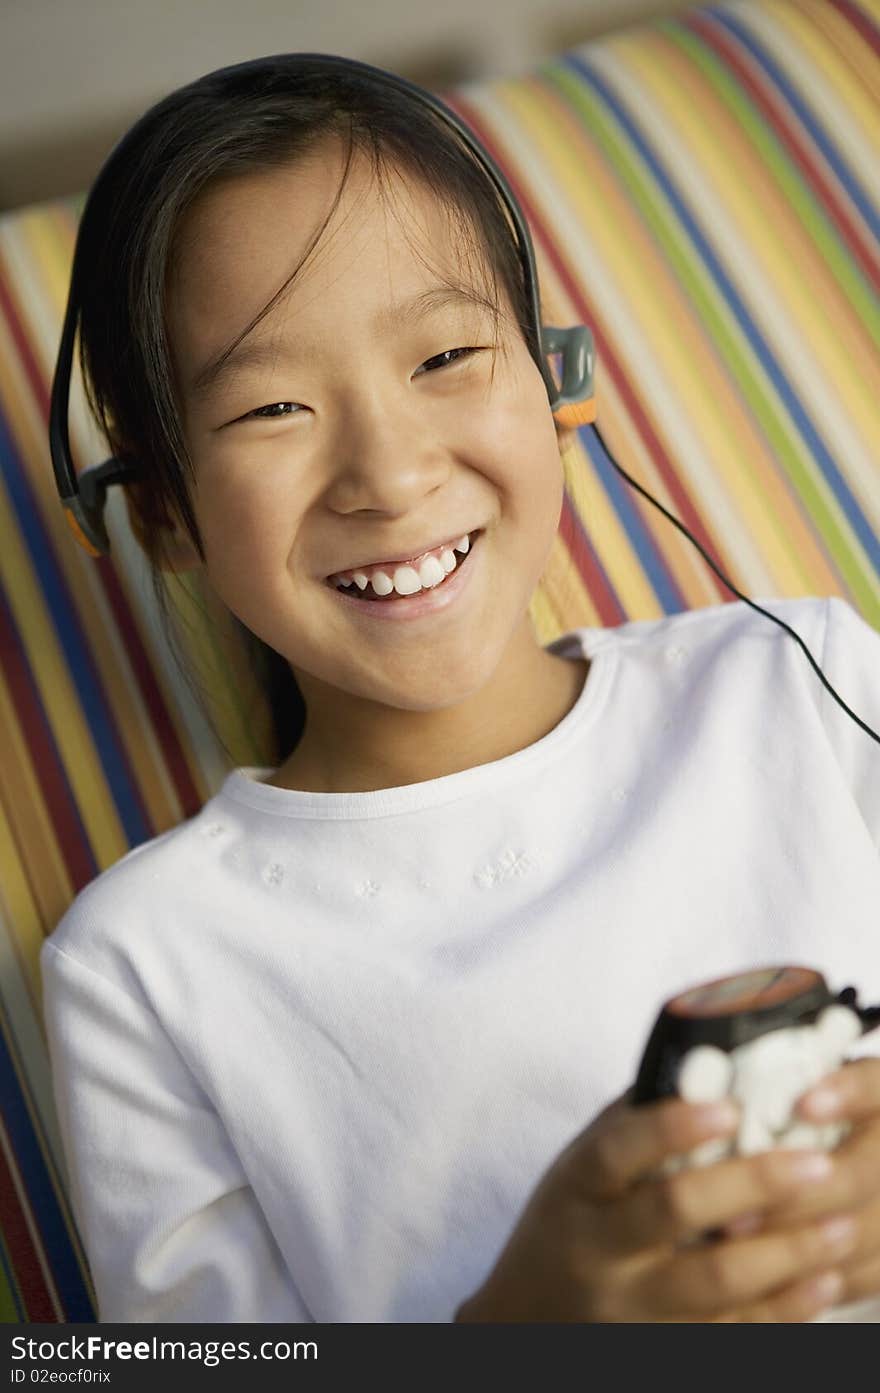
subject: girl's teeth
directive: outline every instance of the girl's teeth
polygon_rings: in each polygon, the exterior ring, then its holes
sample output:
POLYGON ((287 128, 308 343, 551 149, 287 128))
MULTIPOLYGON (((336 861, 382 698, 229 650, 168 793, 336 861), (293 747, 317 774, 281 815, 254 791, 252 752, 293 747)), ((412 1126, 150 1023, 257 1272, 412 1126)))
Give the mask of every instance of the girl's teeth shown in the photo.
MULTIPOLYGON (((380 597, 388 596, 393 591, 402 596, 412 595, 423 589, 432 588, 441 583, 457 566, 456 551, 466 555, 471 547, 467 533, 452 548, 444 547, 438 558, 432 555, 426 556, 417 569, 410 565, 396 567, 393 578, 380 570, 373 573, 372 580, 362 571, 352 572, 353 583, 363 592, 371 583, 373 592, 380 597)), ((338 583, 348 589, 352 582, 343 579, 338 583)))
POLYGON ((445 578, 447 571, 438 559, 433 556, 427 556, 418 568, 418 574, 422 588, 432 588, 445 578))
POLYGON ((401 566, 396 568, 392 579, 384 572, 380 571, 373 573, 372 586, 376 593, 383 598, 393 591, 402 596, 418 593, 422 588, 432 588, 447 574, 434 558, 427 557, 418 570, 410 566, 401 566))

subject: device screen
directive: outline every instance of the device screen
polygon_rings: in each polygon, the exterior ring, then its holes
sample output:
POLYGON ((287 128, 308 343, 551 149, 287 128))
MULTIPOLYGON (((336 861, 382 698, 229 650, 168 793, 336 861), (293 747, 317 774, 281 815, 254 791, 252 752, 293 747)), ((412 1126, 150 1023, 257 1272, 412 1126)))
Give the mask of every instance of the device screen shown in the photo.
POLYGON ((822 981, 820 974, 813 970, 795 966, 783 966, 748 971, 721 978, 689 990, 672 999, 667 1006, 667 1010, 679 1016, 698 1017, 717 1016, 764 1009, 801 995, 822 981))

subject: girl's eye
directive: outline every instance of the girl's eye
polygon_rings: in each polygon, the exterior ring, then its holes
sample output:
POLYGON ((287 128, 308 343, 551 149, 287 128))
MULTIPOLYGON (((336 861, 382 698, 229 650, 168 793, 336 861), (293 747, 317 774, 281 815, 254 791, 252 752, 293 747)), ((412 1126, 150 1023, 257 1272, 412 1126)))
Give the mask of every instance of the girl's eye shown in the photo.
MULTIPOLYGON (((252 417, 260 419, 279 419, 275 416, 265 416, 264 413, 273 411, 275 407, 280 406, 286 407, 289 406, 294 407, 296 412, 300 409, 298 404, 290 402, 278 402, 264 406, 246 414, 244 420, 252 417)), ((295 414, 295 412, 285 412, 279 414, 282 415, 295 414)))
POLYGON ((432 364, 436 364, 442 367, 449 365, 453 362, 458 361, 459 355, 463 355, 467 356, 480 351, 477 347, 460 347, 445 351, 429 359, 417 370, 417 375, 432 364))
MULTIPOLYGON (((434 370, 431 365, 444 367, 460 360, 461 356, 469 356, 480 351, 478 347, 458 347, 444 352, 426 360, 416 371, 415 375, 419 375, 426 369, 434 370)), ((279 416, 297 414, 301 409, 298 404, 290 402, 276 402, 256 409, 246 414, 243 419, 279 419, 279 416), (292 407, 293 411, 283 411, 276 415, 266 413, 274 413, 276 407, 292 407)))

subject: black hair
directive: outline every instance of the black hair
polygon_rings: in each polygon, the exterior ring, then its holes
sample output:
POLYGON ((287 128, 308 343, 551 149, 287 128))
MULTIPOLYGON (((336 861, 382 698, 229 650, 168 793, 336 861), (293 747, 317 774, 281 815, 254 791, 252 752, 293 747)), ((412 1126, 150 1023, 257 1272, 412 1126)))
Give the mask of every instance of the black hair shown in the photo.
MULTIPOLYGON (((80 362, 88 403, 115 456, 137 464, 142 480, 130 485, 140 522, 138 536, 150 562, 153 588, 165 636, 187 682, 193 678, 178 655, 169 618, 168 573, 160 565, 170 535, 163 523, 179 519, 203 561, 204 551, 190 500, 194 468, 185 442, 166 321, 167 290, 182 214, 210 184, 287 165, 330 135, 342 138, 347 158, 336 199, 296 269, 226 351, 230 352, 269 312, 319 241, 339 202, 355 149, 369 155, 380 182, 384 163, 403 169, 437 195, 458 225, 462 259, 474 252, 469 284, 459 286, 491 310, 498 330, 500 283, 533 358, 538 350, 512 224, 494 185, 455 130, 413 95, 362 70, 343 69, 314 55, 295 72, 281 58, 210 74, 174 91, 152 108, 139 140, 123 161, 110 161, 81 228, 80 362), (485 297, 474 287, 476 266, 489 275, 485 297)), ((237 621, 272 713, 276 764, 287 758, 302 736, 306 713, 299 687, 286 660, 237 621)))

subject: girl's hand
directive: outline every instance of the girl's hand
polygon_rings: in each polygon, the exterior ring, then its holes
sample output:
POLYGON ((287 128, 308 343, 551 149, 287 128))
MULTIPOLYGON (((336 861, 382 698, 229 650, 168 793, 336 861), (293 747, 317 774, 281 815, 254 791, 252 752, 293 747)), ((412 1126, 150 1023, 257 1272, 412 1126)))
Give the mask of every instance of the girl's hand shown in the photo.
POLYGON ((844 1283, 839 1302, 846 1303, 880 1295, 880 1059, 864 1059, 849 1062, 801 1096, 796 1111, 809 1122, 850 1121, 853 1130, 830 1155, 831 1167, 828 1178, 784 1202, 768 1214, 748 1216, 738 1226, 741 1232, 779 1232, 814 1221, 820 1216, 851 1214, 855 1228, 852 1251, 836 1265, 844 1283), (828 1109, 810 1108, 809 1099, 818 1103, 822 1096, 834 1101, 828 1109))
POLYGON ((737 1111, 730 1108, 728 1124, 719 1121, 719 1109, 668 1099, 634 1108, 628 1092, 605 1109, 558 1157, 539 1182, 484 1285, 457 1310, 457 1322, 805 1322, 839 1299, 839 1285, 822 1284, 848 1254, 848 1238, 818 1219, 741 1237, 705 1238, 744 1215, 789 1209, 793 1215, 812 1182, 806 1172, 812 1153, 779 1150, 658 1176, 660 1163, 714 1136, 730 1135, 736 1127, 737 1111))

